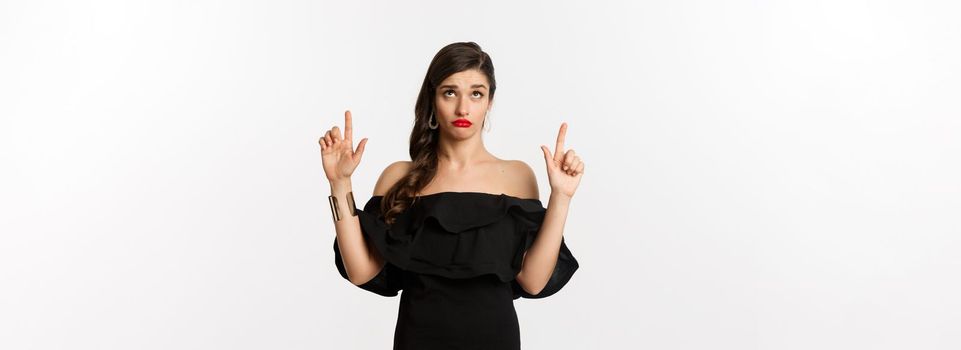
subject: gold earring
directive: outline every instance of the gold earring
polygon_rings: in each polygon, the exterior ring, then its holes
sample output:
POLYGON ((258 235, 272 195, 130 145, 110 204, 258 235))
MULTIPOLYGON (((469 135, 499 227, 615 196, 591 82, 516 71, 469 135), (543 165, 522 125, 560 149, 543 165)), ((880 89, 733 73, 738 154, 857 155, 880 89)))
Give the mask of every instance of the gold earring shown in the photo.
POLYGON ((488 112, 485 117, 484 124, 483 126, 485 131, 488 132, 490 131, 490 125, 488 122, 490 118, 490 110, 488 110, 488 112))
POLYGON ((434 113, 432 112, 430 117, 428 125, 430 129, 436 129, 439 127, 439 123, 435 120, 434 113))

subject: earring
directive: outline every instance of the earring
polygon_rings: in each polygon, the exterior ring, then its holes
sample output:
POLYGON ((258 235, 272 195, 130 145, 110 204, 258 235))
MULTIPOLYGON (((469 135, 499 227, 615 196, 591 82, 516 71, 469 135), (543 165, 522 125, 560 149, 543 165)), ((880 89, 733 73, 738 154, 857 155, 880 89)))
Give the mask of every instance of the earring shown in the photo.
POLYGON ((434 113, 432 112, 430 117, 428 125, 430 129, 436 129, 439 127, 439 123, 437 123, 434 117, 434 113))
POLYGON ((490 132, 490 124, 486 123, 489 121, 491 112, 489 109, 487 114, 486 114, 483 127, 486 132, 490 132))

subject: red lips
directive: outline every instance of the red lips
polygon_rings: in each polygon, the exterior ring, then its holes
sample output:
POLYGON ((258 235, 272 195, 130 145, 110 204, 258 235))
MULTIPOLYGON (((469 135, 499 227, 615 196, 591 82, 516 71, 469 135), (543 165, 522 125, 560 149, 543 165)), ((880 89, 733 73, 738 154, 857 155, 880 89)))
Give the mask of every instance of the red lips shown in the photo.
POLYGON ((472 124, 469 120, 465 119, 458 119, 454 121, 453 120, 452 124, 457 127, 470 127, 472 124))

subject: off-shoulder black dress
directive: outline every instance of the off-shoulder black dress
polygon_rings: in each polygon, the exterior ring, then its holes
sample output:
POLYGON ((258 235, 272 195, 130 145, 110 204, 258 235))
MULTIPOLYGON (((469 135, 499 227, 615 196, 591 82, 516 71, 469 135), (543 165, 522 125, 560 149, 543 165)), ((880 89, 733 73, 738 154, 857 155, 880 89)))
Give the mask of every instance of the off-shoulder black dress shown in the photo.
MULTIPOLYGON (((383 296, 395 296, 402 290, 394 337, 393 349, 520 349, 519 325, 512 300, 520 298, 542 298, 557 293, 570 279, 579 265, 562 239, 557 264, 545 288, 536 295, 526 293, 514 279, 520 270, 524 253, 532 244, 542 224, 546 210, 538 199, 524 199, 507 195, 476 192, 441 192, 416 197, 406 211, 400 214, 392 225, 386 225, 380 210, 381 196, 373 196, 357 213, 363 234, 388 262, 377 276, 358 287, 383 296)), ((334 244, 335 264, 343 278, 348 278, 336 240, 334 244)))

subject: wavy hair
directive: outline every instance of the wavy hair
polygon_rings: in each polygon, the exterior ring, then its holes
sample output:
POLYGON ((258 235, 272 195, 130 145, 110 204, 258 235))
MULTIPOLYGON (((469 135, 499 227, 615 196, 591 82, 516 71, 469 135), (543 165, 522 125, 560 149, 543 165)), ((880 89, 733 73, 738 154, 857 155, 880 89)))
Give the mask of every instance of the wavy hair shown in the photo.
POLYGON ((477 69, 486 75, 489 83, 489 99, 493 99, 496 86, 493 63, 489 55, 475 42, 456 42, 441 48, 431 61, 416 101, 414 112, 414 123, 410 137, 409 153, 412 161, 411 170, 389 189, 384 196, 380 208, 388 225, 393 223, 396 216, 403 212, 412 204, 418 192, 429 184, 436 174, 438 161, 437 149, 440 129, 430 129, 428 125, 430 117, 435 109, 434 101, 437 86, 450 75, 472 69, 477 69))

